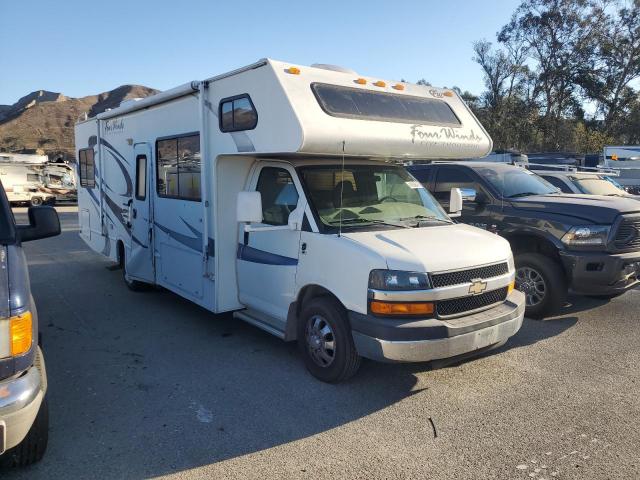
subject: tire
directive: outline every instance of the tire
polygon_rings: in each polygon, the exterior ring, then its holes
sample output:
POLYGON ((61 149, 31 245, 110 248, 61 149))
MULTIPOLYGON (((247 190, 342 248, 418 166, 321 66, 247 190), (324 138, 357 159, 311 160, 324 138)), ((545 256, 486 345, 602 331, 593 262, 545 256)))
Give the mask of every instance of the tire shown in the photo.
POLYGON ((49 415, 47 396, 45 396, 42 402, 34 423, 21 443, 6 452, 3 456, 2 461, 5 466, 10 467, 24 467, 40 461, 43 457, 46 451, 48 443, 49 415))
POLYGON ((30 200, 29 204, 32 206, 41 206, 43 203, 43 199, 40 197, 32 197, 30 200))
POLYGON ((526 306, 525 315, 532 318, 541 319, 557 312, 562 306, 566 299, 568 287, 564 272, 559 264, 547 256, 536 253, 525 253, 515 256, 516 274, 516 288, 524 293, 526 298, 526 306))
POLYGON ((337 301, 330 297, 318 297, 310 301, 303 307, 298 324, 298 345, 306 367, 312 375, 323 382, 332 383, 337 383, 347 380, 356 373, 361 363, 361 359, 356 350, 351 333, 351 330, 345 310, 337 301), (333 349, 326 347, 332 345, 333 349))

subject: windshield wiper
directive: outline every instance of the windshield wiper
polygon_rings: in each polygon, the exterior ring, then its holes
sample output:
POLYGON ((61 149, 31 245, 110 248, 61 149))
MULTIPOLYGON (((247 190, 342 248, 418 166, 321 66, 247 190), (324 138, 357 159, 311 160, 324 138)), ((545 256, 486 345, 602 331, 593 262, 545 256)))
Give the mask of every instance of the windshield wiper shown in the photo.
MULTIPOLYGON (((542 193, 534 192, 521 192, 509 196, 506 198, 513 198, 529 196, 536 195, 543 195, 542 193)), ((550 192, 548 193, 552 193, 554 192, 550 192)))
MULTIPOLYGON (((383 225, 395 227, 400 228, 412 228, 406 225, 392 223, 381 220, 373 219, 369 219, 362 217, 358 217, 356 218, 342 219, 342 225, 349 225, 366 223, 379 225, 383 225)), ((329 222, 331 225, 335 226, 340 224, 340 219, 336 219, 329 222)))
POLYGON ((399 221, 417 220, 418 224, 422 221, 433 221, 445 223, 453 223, 453 221, 448 219, 444 219, 436 216, 416 215, 415 216, 399 218, 399 221))

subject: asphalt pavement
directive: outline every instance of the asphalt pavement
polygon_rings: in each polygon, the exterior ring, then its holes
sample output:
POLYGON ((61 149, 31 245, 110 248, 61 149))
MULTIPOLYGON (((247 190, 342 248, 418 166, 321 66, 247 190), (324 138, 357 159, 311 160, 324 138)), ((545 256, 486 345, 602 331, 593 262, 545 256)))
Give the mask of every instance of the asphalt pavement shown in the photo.
MULTIPOLYGON (((130 292, 110 262, 88 249, 78 235, 77 213, 71 207, 61 207, 62 236, 26 244, 33 292, 38 307, 48 372, 51 426, 49 448, 42 462, 27 469, 0 471, 0 478, 8 480, 71 479, 328 478, 533 479, 640 479, 640 290, 608 302, 575 297, 559 316, 542 322, 526 319, 521 331, 499 350, 464 363, 434 370, 427 364, 391 365, 365 361, 355 379, 340 385, 325 385, 307 374, 294 346, 227 315, 214 315, 168 291, 130 292)), ((27 219, 23 210, 17 212, 18 222, 27 219)))

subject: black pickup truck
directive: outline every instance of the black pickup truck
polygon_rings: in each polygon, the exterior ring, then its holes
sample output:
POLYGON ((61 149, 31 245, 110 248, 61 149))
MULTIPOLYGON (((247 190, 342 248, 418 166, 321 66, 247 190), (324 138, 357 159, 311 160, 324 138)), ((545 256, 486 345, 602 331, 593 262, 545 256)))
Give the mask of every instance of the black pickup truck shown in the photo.
POLYGON ((461 188, 465 200, 460 221, 497 233, 509 240, 514 254, 517 269, 515 286, 526 294, 527 316, 540 318, 552 314, 562 306, 569 289, 578 294, 612 299, 640 283, 640 202, 632 199, 599 196, 561 194, 558 189, 530 171, 516 166, 495 163, 471 161, 461 162, 435 163, 409 166, 408 170, 448 209, 451 188, 461 188))

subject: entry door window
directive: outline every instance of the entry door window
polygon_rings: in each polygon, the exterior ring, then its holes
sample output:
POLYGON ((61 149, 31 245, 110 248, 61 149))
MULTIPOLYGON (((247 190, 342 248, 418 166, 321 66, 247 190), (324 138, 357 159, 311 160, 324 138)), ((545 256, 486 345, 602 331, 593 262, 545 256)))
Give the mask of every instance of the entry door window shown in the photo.
POLYGON ((147 171, 147 159, 146 155, 138 155, 136 158, 136 200, 146 200, 147 171))
POLYGON ((285 169, 274 167, 266 167, 261 170, 257 185, 256 190, 261 193, 263 214, 263 223, 276 226, 287 225, 290 213, 296 208, 299 196, 290 173, 285 169))

